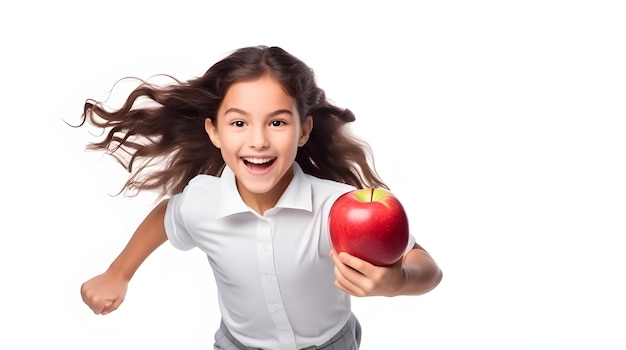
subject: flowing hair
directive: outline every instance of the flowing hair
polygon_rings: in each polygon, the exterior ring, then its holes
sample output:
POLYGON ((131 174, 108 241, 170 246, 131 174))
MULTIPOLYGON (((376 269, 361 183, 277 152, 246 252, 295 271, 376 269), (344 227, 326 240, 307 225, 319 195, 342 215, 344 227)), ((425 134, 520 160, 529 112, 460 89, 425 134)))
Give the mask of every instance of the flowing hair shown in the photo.
POLYGON ((269 75, 276 79, 287 93, 296 100, 297 109, 302 120, 309 115, 313 118, 313 129, 306 144, 297 150, 296 160, 306 174, 352 185, 358 188, 375 187, 386 187, 374 169, 372 153, 367 143, 351 135, 345 126, 356 119, 350 110, 337 107, 328 101, 323 90, 316 85, 313 70, 297 58, 278 47, 255 46, 238 49, 216 63, 202 77, 160 86, 143 81, 131 92, 121 107, 113 110, 106 108, 102 102, 90 99, 85 102, 79 127, 87 123, 102 130, 104 137, 87 145, 88 150, 103 151, 115 158, 130 175, 120 191, 132 195, 144 190, 156 191, 163 197, 181 192, 192 178, 200 174, 219 176, 225 164, 219 149, 212 144, 205 130, 205 121, 208 117, 214 122, 221 103, 228 89, 232 84, 269 75))

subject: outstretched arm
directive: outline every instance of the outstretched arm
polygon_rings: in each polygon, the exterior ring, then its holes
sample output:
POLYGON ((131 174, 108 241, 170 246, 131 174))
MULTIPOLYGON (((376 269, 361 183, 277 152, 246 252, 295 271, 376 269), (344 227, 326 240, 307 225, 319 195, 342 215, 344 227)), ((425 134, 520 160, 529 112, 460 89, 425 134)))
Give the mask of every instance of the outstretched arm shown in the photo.
POLYGON ((117 309, 124 299, 129 281, 142 263, 151 253, 167 240, 164 224, 164 218, 168 200, 164 200, 157 205, 146 217, 137 229, 123 250, 104 273, 94 277, 82 284, 81 293, 83 300, 95 313, 105 315, 117 309))
POLYGON ((375 296, 419 295, 429 292, 439 284, 442 278, 442 272, 430 255, 417 243, 405 256, 393 265, 386 267, 379 267, 344 252, 338 254, 334 251, 330 252, 335 265, 336 286, 347 293, 356 296, 375 296))

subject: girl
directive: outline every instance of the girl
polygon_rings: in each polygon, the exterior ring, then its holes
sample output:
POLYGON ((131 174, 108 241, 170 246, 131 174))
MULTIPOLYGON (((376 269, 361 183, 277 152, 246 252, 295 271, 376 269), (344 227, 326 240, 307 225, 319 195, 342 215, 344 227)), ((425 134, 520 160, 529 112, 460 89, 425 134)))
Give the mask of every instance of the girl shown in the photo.
POLYGON ((278 47, 257 46, 239 49, 215 64, 201 78, 159 87, 144 82, 133 91, 121 108, 110 112, 99 102, 87 100, 82 120, 107 131, 101 141, 88 144, 89 149, 107 151, 131 173, 124 187, 126 191, 158 190, 163 199, 141 223, 124 249, 105 272, 85 282, 81 287, 82 300, 97 314, 107 314, 117 309, 124 299, 129 281, 142 262, 167 239, 177 248, 185 250, 197 247, 207 254, 217 285, 222 322, 215 335, 214 349, 359 349, 361 327, 350 309, 350 296, 387 296, 423 294, 435 288, 443 277, 440 269, 428 253, 411 238, 403 258, 391 266, 378 267, 345 253, 337 254, 329 244, 327 222, 330 206, 339 195, 356 188, 385 186, 371 165, 369 147, 346 132, 346 124, 355 120, 353 113, 330 103, 315 82, 313 71, 301 61, 278 47))

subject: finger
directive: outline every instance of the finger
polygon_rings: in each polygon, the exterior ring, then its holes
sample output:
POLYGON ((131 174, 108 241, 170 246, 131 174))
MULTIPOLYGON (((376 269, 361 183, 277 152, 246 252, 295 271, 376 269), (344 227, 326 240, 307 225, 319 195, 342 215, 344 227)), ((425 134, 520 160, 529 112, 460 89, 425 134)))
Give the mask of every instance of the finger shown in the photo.
POLYGON ((369 274, 370 264, 364 261, 345 252, 342 252, 335 256, 335 265, 339 270, 342 275, 348 280, 354 284, 360 289, 362 289, 363 284, 368 282, 369 279, 368 272, 369 274))
POLYGON ((94 300, 91 305, 93 304, 92 309, 96 315, 97 314, 102 315, 106 313, 106 308, 111 304, 111 300, 109 299, 97 299, 99 300, 94 300))
POLYGON ((335 281, 334 283, 337 288, 351 295, 356 296, 363 296, 363 291, 358 288, 355 284, 351 282, 347 279, 339 272, 337 268, 335 268, 335 281))
MULTIPOLYGON (((336 266, 340 266, 347 270, 351 270, 355 272, 360 273, 360 271, 345 263, 348 262, 355 263, 350 261, 349 257, 351 257, 352 256, 344 252, 338 253, 335 251, 331 251, 330 255, 335 265, 336 266)), ((359 258, 354 258, 357 259, 359 258)))
POLYGON ((340 262, 335 255, 335 262, 336 262, 334 270, 335 278, 335 285, 342 290, 352 295, 359 296, 363 296, 364 292, 359 283, 364 277, 364 276, 350 267, 340 262))
POLYGON ((124 300, 124 298, 122 297, 115 297, 117 298, 110 299, 106 305, 105 306, 104 310, 103 315, 110 313, 116 310, 117 310, 124 300))
POLYGON ((84 303, 88 304, 91 297, 88 289, 86 283, 83 283, 81 286, 80 291, 81 297, 84 303))
POLYGON ((374 266, 366 261, 345 252, 340 252, 337 256, 340 262, 350 267, 354 270, 358 272, 363 275, 368 275, 368 273, 374 266))
POLYGON ((96 296, 91 291, 87 283, 84 283, 81 287, 81 297, 84 303, 96 314, 100 314, 104 307, 104 303, 96 296))
POLYGON ((102 314, 102 313, 104 309, 104 303, 92 300, 86 300, 85 302, 90 309, 91 309, 93 313, 97 315, 102 314))
POLYGON ((95 314, 99 315, 103 315, 113 310, 110 309, 114 303, 114 299, 111 298, 107 299, 102 299, 93 297, 95 298, 85 298, 84 302, 95 314))
POLYGON ((335 266, 333 271, 335 276, 335 286, 341 290, 349 294, 355 295, 354 289, 355 286, 348 280, 343 275, 342 271, 349 267, 345 266, 337 257, 336 251, 332 250, 331 249, 330 256, 335 266))
POLYGON ((115 308, 113 300, 108 300, 104 303, 101 314, 104 315, 105 315, 113 311, 115 311, 116 307, 115 308))

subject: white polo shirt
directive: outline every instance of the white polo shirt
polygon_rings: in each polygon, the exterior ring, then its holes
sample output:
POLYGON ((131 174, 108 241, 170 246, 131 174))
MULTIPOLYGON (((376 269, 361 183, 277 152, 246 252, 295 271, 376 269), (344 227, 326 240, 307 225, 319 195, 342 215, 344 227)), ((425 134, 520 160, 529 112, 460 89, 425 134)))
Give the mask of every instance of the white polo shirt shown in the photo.
POLYGON ((224 323, 233 335, 244 345, 269 349, 299 349, 324 343, 339 331, 350 316, 350 297, 334 286, 333 263, 329 256, 330 248, 327 224, 330 207, 338 196, 354 188, 348 185, 307 175, 294 162, 294 177, 274 208, 260 215, 246 205, 238 193, 233 172, 227 166, 220 177, 200 175, 191 180, 183 192, 170 198, 165 218, 165 226, 169 241, 178 249, 185 250, 197 247, 207 254, 218 288, 219 305, 224 323))

